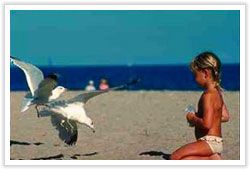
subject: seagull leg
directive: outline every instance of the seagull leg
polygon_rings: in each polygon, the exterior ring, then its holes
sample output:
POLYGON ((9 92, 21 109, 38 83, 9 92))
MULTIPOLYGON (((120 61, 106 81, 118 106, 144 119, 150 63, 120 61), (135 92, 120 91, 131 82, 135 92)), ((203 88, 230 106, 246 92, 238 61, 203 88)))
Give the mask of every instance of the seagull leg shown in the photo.
POLYGON ((75 131, 74 130, 74 127, 72 125, 69 121, 68 119, 66 120, 68 124, 70 127, 71 132, 75 131))
POLYGON ((40 116, 38 108, 38 105, 35 106, 37 112, 37 116, 39 119, 40 116))

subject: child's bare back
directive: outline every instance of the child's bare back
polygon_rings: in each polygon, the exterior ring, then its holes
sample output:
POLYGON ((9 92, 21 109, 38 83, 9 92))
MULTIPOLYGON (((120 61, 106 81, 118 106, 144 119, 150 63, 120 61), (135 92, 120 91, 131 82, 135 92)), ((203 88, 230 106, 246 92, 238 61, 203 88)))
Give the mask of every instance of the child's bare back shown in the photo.
POLYGON ((221 137, 221 126, 222 110, 223 102, 219 89, 215 88, 213 89, 211 89, 204 92, 201 97, 198 104, 198 111, 196 114, 197 117, 202 118, 203 118, 204 122, 203 126, 195 126, 195 135, 197 139, 198 139, 206 135, 218 136, 221 137))

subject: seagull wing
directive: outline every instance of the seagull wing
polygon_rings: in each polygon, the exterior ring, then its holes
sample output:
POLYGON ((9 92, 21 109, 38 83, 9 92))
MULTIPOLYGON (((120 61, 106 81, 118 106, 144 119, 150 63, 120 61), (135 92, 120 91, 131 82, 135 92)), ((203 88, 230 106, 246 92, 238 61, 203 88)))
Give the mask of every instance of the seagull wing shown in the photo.
POLYGON ((111 88, 104 90, 98 90, 87 92, 85 92, 73 98, 68 100, 68 103, 77 102, 77 101, 79 102, 83 102, 85 103, 92 98, 98 95, 112 91, 125 88, 130 85, 132 85, 140 81, 138 80, 140 79, 135 79, 137 80, 133 80, 125 84, 111 88))
POLYGON ((41 117, 45 117, 50 116, 52 125, 53 125, 58 132, 59 138, 63 141, 68 145, 75 145, 78 137, 78 133, 77 124, 74 120, 70 120, 66 118, 63 114, 60 114, 60 109, 60 108, 67 107, 67 104, 64 102, 66 101, 58 101, 54 102, 47 104, 50 105, 49 107, 45 106, 40 110, 39 114, 41 117), (59 108, 59 109, 55 109, 55 108, 59 108))
POLYGON ((98 91, 85 92, 81 94, 80 94, 73 98, 68 100, 68 103, 81 102, 85 103, 90 99, 98 95, 108 92, 110 90, 106 90, 100 91, 102 90, 96 90, 98 91))
POLYGON ((21 105, 21 112, 23 112, 27 110, 32 103, 33 99, 34 99, 31 93, 32 92, 28 92, 23 99, 21 105))
POLYGON ((22 61, 17 58, 11 56, 10 58, 12 63, 21 69, 24 73, 26 77, 26 80, 28 84, 30 90, 32 94, 33 97, 35 93, 35 91, 40 83, 44 78, 43 74, 40 69, 31 64, 27 63, 26 63, 22 61))
POLYGON ((53 113, 51 116, 51 122, 54 127, 55 127, 59 134, 59 138, 63 141, 68 145, 75 145, 78 137, 77 123, 74 121, 67 119, 61 115, 56 113, 53 113))
POLYGON ((57 86, 57 81, 56 81, 53 79, 49 78, 45 78, 45 79, 41 81, 36 91, 35 90, 35 94, 36 98, 40 100, 40 101, 47 102, 49 98, 52 94, 52 90, 57 86))

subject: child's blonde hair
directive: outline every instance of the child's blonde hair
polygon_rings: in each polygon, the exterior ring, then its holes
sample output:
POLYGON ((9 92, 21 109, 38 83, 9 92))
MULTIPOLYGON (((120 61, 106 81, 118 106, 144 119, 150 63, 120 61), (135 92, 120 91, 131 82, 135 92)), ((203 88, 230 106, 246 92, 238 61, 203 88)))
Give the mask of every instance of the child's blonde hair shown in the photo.
POLYGON ((210 52, 204 52, 200 54, 190 63, 190 68, 192 72, 196 71, 197 70, 210 69, 211 71, 213 80, 215 81, 217 86, 220 87, 221 77, 221 62, 219 58, 214 53, 210 52))

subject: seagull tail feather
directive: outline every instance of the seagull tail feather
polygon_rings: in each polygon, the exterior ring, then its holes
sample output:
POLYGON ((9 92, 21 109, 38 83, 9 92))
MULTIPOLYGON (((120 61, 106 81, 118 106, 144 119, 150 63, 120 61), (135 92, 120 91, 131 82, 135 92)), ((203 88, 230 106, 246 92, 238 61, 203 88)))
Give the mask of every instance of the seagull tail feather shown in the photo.
POLYGON ((22 102, 21 111, 22 112, 26 111, 32 103, 33 99, 34 98, 24 98, 22 102))

